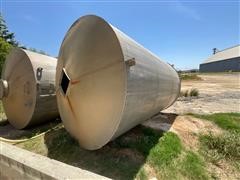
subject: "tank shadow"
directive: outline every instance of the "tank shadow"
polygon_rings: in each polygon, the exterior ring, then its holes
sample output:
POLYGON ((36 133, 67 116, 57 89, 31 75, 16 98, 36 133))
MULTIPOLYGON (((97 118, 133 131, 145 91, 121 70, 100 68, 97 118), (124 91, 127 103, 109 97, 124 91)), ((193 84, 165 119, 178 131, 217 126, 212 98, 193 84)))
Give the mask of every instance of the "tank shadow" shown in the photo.
POLYGON ((29 128, 22 129, 20 130, 15 128, 6 120, 5 119, 1 121, 0 126, 0 137, 13 140, 18 139, 30 138, 36 135, 46 131, 50 129, 60 123, 60 119, 59 118, 57 119, 53 119, 52 121, 43 123, 38 125, 33 126, 29 128))
POLYGON ((48 150, 48 157, 95 173, 111 178, 116 179, 134 179, 139 172, 147 160, 150 151, 155 145, 159 143, 159 138, 161 138, 164 132, 170 128, 174 121, 177 115, 175 114, 166 114, 160 113, 153 117, 145 123, 134 128, 123 135, 114 140, 110 142, 99 150, 91 151, 85 150, 81 148, 76 140, 74 140, 64 128, 59 129, 53 132, 46 134, 44 138, 45 144, 48 150), (161 123, 165 123, 165 127, 161 129, 159 125, 161 123), (158 122, 158 128, 153 128, 152 126, 158 122), (149 121, 155 123, 146 123, 149 121), (166 126, 167 122, 170 125, 166 126))

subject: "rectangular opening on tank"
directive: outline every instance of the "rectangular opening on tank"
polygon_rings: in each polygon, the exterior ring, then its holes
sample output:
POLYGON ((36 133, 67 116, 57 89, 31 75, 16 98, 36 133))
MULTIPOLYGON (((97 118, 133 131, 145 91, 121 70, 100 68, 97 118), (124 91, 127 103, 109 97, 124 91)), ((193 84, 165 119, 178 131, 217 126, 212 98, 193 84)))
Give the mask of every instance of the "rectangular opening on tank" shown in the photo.
POLYGON ((62 72, 61 87, 64 94, 65 96, 70 82, 70 80, 66 73, 64 69, 63 68, 62 72))

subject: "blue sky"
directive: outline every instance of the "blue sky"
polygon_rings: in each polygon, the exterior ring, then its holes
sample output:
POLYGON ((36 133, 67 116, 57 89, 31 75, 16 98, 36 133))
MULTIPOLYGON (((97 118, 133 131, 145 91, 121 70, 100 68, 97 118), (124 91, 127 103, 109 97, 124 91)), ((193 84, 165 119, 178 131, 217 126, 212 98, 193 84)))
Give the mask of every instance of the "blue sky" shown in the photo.
POLYGON ((175 65, 175 67, 182 69, 198 68, 199 64, 207 58, 212 52, 212 48, 216 47, 222 49, 233 46, 240 43, 239 20, 239 1, 233 1, 229 0, 221 1, 206 0, 198 1, 189 0, 185 1, 135 1, 113 1, 109 2, 105 1, 70 1, 35 0, 0 0, 1 11, 5 19, 10 30, 15 33, 17 40, 28 47, 33 47, 37 49, 42 50, 53 56, 57 56, 62 41, 66 32, 73 22, 81 16, 88 14, 94 14, 102 17, 164 60, 175 65))

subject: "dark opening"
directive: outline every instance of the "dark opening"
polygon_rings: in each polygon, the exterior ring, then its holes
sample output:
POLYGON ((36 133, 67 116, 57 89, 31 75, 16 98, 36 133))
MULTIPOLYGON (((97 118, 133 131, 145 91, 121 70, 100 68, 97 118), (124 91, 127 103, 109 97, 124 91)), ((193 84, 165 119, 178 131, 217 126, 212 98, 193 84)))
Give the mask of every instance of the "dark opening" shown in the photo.
POLYGON ((66 74, 65 71, 62 71, 62 78, 61 83, 61 87, 64 93, 65 94, 66 94, 70 80, 66 74))

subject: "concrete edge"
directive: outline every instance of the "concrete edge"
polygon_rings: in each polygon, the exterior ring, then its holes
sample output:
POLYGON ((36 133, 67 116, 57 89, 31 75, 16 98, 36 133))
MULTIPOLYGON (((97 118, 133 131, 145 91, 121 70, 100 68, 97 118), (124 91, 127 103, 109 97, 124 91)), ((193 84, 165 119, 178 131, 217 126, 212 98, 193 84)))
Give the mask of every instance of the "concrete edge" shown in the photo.
POLYGON ((0 178, 7 179, 65 179, 100 179, 104 180, 109 178, 75 167, 68 165, 41 155, 33 153, 28 151, 6 143, 0 141, 0 178))

